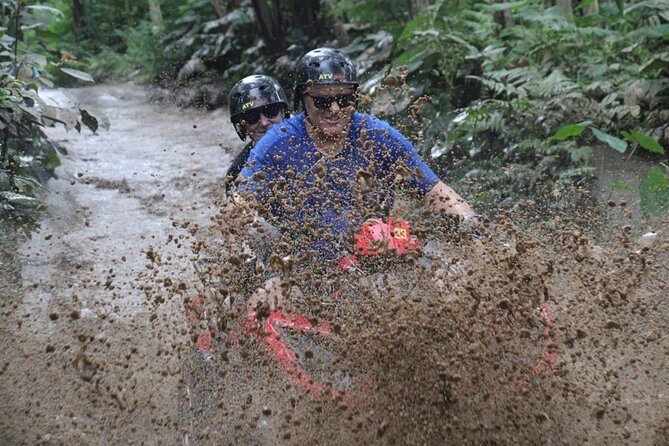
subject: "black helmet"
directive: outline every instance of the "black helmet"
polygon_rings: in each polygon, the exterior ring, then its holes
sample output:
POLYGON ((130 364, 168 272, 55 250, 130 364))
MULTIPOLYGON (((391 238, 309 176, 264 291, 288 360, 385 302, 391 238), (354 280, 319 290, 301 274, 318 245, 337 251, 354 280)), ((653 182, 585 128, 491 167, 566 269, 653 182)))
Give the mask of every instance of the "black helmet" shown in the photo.
POLYGON ((347 85, 351 85, 357 88, 358 84, 356 74, 356 70, 350 58, 339 49, 327 48, 318 48, 305 54, 298 63, 297 67, 294 91, 294 109, 298 110, 302 94, 308 81, 311 81, 315 85, 340 84, 347 85))
POLYGON ((242 79, 235 84, 230 91, 229 96, 230 118, 240 138, 245 141, 247 133, 245 127, 240 125, 241 119, 246 112, 272 104, 284 104, 286 114, 288 111, 287 99, 284 91, 280 84, 270 76, 262 75, 252 75, 242 79))

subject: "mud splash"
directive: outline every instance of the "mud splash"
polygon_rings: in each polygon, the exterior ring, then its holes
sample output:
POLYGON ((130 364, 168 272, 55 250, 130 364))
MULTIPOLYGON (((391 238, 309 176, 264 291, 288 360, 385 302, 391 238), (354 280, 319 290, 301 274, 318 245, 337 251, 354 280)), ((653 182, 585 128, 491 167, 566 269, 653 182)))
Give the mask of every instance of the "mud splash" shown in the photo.
POLYGON ((530 202, 509 213, 499 212, 479 239, 461 238, 442 222, 421 214, 411 214, 412 227, 429 244, 419 256, 370 267, 371 274, 350 276, 324 267, 301 269, 282 256, 291 248, 279 239, 273 249, 280 254, 269 267, 303 292, 286 301, 284 310, 331 322, 336 337, 292 335, 300 353, 300 364, 335 394, 319 399, 285 375, 265 342, 243 330, 244 297, 260 283, 262 268, 243 244, 249 215, 220 213, 218 184, 230 159, 217 143, 237 144, 225 114, 162 110, 144 103, 144 91, 130 86, 89 88, 78 93, 110 115, 113 132, 96 136, 52 133, 68 147, 68 154, 48 188, 50 216, 20 248, 22 295, 2 287, 0 385, 0 444, 107 444, 148 443, 189 444, 509 444, 666 444, 669 440, 668 306, 669 220, 660 218, 644 227, 598 223, 627 218, 618 200, 577 216, 574 212, 533 217, 530 202), (204 329, 213 333, 213 357, 207 359, 195 346, 204 329), (188 315, 198 297, 203 302, 195 321, 188 315), (641 237, 651 229, 656 236, 641 237))
POLYGON ((482 245, 465 248, 461 258, 471 260, 440 292, 425 290, 423 276, 401 288, 412 290, 413 299, 395 298, 390 306, 387 299, 359 307, 358 320, 368 321, 351 329, 352 349, 375 374, 377 425, 385 423, 388 442, 406 443, 588 443, 661 442, 660 431, 667 415, 666 350, 669 344, 662 334, 669 323, 667 302, 666 237, 662 237, 656 251, 643 251, 638 245, 598 248, 579 229, 568 225, 555 231, 522 230, 508 234, 513 242, 507 247, 495 242, 498 234, 482 245))
MULTIPOLYGON (((337 271, 312 271, 276 265, 284 280, 306 291, 286 301, 282 310, 333 323, 338 336, 326 341, 312 336, 310 347, 298 346, 298 354, 311 358, 325 357, 313 343, 328 351, 326 374, 300 360, 311 377, 335 392, 333 397, 324 398, 285 374, 267 344, 242 335, 237 322, 245 316, 242 309, 229 308, 230 300, 244 299, 239 283, 248 283, 253 273, 240 274, 248 258, 242 251, 224 255, 223 268, 211 267, 207 276, 218 285, 209 289, 208 301, 218 357, 226 358, 203 373, 195 368, 192 377, 223 376, 228 386, 203 386, 221 411, 207 413, 197 409, 195 432, 207 432, 201 439, 214 443, 234 437, 250 443, 279 441, 295 444, 327 440, 339 444, 354 442, 400 444, 526 444, 623 443, 660 444, 665 441, 669 410, 666 393, 669 388, 666 354, 669 344, 665 333, 669 327, 667 218, 652 223, 656 233, 632 233, 631 226, 617 227, 618 236, 596 241, 602 227, 593 217, 586 228, 572 215, 559 213, 537 219, 528 204, 512 215, 500 211, 480 239, 460 239, 431 217, 415 216, 414 224, 430 243, 420 259, 399 260, 383 266, 384 273, 343 277, 337 271), (240 422, 227 429, 229 420, 239 417, 240 422)), ((601 221, 611 222, 620 210, 610 207, 590 211, 601 221)))

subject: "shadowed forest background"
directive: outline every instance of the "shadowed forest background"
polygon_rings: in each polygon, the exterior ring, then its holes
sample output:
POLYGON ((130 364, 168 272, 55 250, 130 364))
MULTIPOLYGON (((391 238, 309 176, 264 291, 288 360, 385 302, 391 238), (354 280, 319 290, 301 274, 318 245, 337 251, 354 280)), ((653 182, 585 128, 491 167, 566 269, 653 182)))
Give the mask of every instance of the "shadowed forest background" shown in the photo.
POLYGON ((57 154, 39 130, 44 125, 59 123, 71 128, 109 126, 104 117, 91 110, 47 105, 37 94, 43 88, 129 81, 162 87, 161 94, 179 105, 214 108, 225 106, 230 85, 248 74, 263 73, 276 77, 290 93, 294 66, 304 51, 326 45, 343 48, 357 64, 369 110, 403 129, 440 174, 459 187, 479 208, 491 203, 512 205, 520 197, 544 197, 555 206, 572 195, 563 191, 590 185, 594 176, 593 150, 618 152, 648 159, 653 166, 633 183, 614 182, 605 186, 635 194, 645 216, 662 214, 669 207, 669 185, 665 149, 669 143, 669 4, 663 0, 632 1, 519 1, 507 2, 419 0, 385 1, 243 1, 208 0, 92 1, 2 1, 0 122, 2 127, 0 167, 0 202, 3 212, 23 211, 39 204, 30 198, 44 171, 58 166, 57 154))

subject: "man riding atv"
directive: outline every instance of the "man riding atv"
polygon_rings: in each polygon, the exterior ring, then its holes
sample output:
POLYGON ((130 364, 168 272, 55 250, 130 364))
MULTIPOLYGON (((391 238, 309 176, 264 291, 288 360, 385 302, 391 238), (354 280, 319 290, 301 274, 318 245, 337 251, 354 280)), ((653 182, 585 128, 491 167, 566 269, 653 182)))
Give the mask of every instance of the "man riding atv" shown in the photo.
POLYGON ((274 78, 264 75, 251 75, 240 80, 231 89, 229 95, 230 118, 240 139, 245 142, 248 135, 250 141, 235 158, 232 162, 226 174, 225 187, 228 194, 248 158, 253 145, 261 139, 272 126, 279 123, 289 116, 286 96, 282 87, 274 78))
MULTIPOLYGON (((356 112, 358 83, 355 68, 349 57, 339 50, 330 48, 319 48, 306 53, 297 65, 294 92, 295 110, 302 104, 303 112, 270 129, 251 151, 242 174, 244 180, 237 190, 232 203, 247 205, 260 210, 260 214, 279 229, 282 235, 298 240, 303 254, 320 262, 337 261, 350 253, 352 235, 367 219, 386 216, 393 205, 395 193, 402 190, 422 199, 423 206, 434 212, 453 214, 469 225, 477 221, 472 208, 452 189, 440 180, 434 172, 423 162, 410 142, 387 123, 367 114, 356 112)), ((272 277, 248 299, 248 305, 254 307, 264 301, 274 309, 282 304, 283 296, 280 278, 272 277)))

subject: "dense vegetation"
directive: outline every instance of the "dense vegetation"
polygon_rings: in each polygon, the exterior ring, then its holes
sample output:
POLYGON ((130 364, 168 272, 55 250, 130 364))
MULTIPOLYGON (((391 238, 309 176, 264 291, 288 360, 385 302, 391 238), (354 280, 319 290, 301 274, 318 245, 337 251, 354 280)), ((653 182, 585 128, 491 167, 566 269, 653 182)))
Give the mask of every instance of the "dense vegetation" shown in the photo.
POLYGON ((46 139, 41 129, 45 125, 60 124, 81 131, 82 125, 94 131, 101 125, 106 126, 105 120, 98 117, 95 111, 82 108, 74 101, 56 101, 46 99, 38 94, 39 88, 53 86, 52 79, 56 72, 86 81, 92 80, 88 74, 61 66, 57 59, 48 58, 45 36, 45 21, 62 17, 62 12, 44 5, 30 4, 35 2, 2 0, 0 4, 0 26, 3 34, 0 40, 0 177, 0 214, 18 209, 29 210, 40 206, 31 195, 35 188, 43 187, 39 179, 59 165, 56 147, 46 139))
POLYGON ((48 56, 31 59, 40 79, 49 72, 60 85, 72 85, 72 78, 87 79, 79 70, 91 73, 97 80, 133 80, 160 84, 172 88, 213 83, 220 94, 211 103, 219 105, 231 83, 248 74, 262 72, 276 76, 289 88, 294 64, 306 50, 325 44, 344 48, 357 62, 372 111, 408 130, 424 155, 433 157, 436 166, 448 166, 449 181, 460 181, 481 202, 499 203, 510 197, 542 195, 556 197, 565 186, 588 184, 592 173, 592 147, 597 145, 623 153, 642 152, 657 164, 635 186, 646 214, 666 212, 669 207, 669 182, 665 148, 669 146, 669 4, 666 0, 613 2, 554 0, 553 7, 537 0, 524 0, 501 3, 476 0, 305 1, 283 0, 151 0, 145 2, 87 0, 3 1, 3 39, 2 92, 14 84, 13 100, 2 99, 2 110, 16 103, 21 115, 0 115, 5 131, 1 172, 15 172, 4 154, 24 152, 25 135, 38 133, 41 122, 27 111, 26 102, 37 101, 32 78, 21 77, 18 60, 33 52, 48 56), (27 12, 40 15, 42 26, 32 21, 18 35, 10 17, 25 19, 27 12), (11 121, 29 127, 14 130, 11 121), (16 5, 24 5, 20 15, 16 5))

